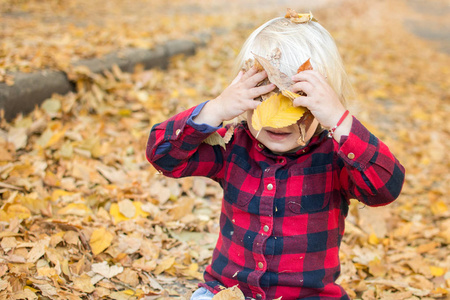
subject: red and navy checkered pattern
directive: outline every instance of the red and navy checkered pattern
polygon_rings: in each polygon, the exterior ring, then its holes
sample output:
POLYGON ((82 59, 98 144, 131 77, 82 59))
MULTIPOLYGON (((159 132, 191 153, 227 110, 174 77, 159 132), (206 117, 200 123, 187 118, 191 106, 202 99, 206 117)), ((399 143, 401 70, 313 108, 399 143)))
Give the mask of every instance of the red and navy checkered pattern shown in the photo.
MULTIPOLYGON (((238 284, 247 298, 266 299, 327 299, 349 299, 345 291, 335 281, 340 273, 339 250, 350 199, 354 198, 370 206, 386 205, 396 199, 402 188, 404 177, 404 169, 383 143, 373 135, 354 118, 350 135, 343 138, 340 144, 327 137, 327 132, 314 136, 306 147, 292 154, 276 155, 272 153, 252 137, 245 123, 237 126, 232 139, 224 150, 221 146, 212 146, 202 142, 208 135, 187 124, 194 107, 154 126, 151 132, 147 147, 147 159, 159 170, 169 177, 204 176, 214 179, 225 189, 220 220, 220 233, 211 263, 206 269, 203 286, 214 292, 220 291, 220 286, 230 287, 238 284)), ((224 134, 227 128, 221 128, 218 133, 224 134)))

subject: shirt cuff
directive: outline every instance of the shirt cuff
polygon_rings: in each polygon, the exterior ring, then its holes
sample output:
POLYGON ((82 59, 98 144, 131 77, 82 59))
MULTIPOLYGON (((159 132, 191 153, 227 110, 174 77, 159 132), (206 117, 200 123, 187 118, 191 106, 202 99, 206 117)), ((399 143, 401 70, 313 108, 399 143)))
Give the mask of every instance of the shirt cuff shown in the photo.
POLYGON ((196 123, 193 119, 198 115, 203 108, 204 106, 209 100, 198 105, 193 111, 191 115, 188 119, 186 124, 192 127, 196 130, 202 133, 211 133, 215 131, 216 131, 222 127, 222 123, 220 126, 216 127, 211 126, 207 124, 200 124, 196 123))
POLYGON ((378 148, 379 142, 377 138, 372 134, 353 116, 353 121, 351 130, 348 136, 342 136, 339 144, 338 151, 338 155, 347 163, 351 165, 361 171, 364 171, 369 165, 371 160, 376 154, 378 148))

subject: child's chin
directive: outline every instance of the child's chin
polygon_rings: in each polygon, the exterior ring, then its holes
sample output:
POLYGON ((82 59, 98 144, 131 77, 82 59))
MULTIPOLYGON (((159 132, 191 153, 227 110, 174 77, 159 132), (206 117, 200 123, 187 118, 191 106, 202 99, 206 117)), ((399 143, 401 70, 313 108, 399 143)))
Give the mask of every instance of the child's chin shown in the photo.
POLYGON ((292 147, 286 146, 284 147, 280 145, 267 145, 266 143, 266 147, 274 153, 277 154, 283 154, 295 152, 301 147, 299 146, 292 147))

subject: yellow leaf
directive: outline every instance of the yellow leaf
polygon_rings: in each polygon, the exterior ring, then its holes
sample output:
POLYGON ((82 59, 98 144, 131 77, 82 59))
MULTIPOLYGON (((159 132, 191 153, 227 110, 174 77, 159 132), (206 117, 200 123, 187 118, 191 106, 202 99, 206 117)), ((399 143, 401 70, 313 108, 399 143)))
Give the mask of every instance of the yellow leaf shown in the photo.
POLYGON ((114 237, 113 234, 108 231, 104 228, 103 227, 97 229, 92 233, 91 238, 89 243, 91 247, 93 254, 97 255, 98 254, 102 252, 110 246, 112 241, 114 237))
POLYGON ((56 201, 61 197, 66 196, 70 196, 74 194, 75 193, 68 192, 64 190, 60 189, 56 189, 52 192, 51 199, 54 203, 56 201))
POLYGON ((167 258, 160 262, 157 266, 153 273, 156 275, 158 275, 165 271, 169 269, 174 265, 175 261, 175 257, 167 257, 167 258))
POLYGON ((21 219, 26 219, 30 217, 31 217, 31 213, 29 209, 22 205, 18 204, 11 204, 7 209, 7 213, 10 217, 11 218, 15 217, 21 219))
POLYGON ((440 200, 432 203, 430 208, 433 215, 438 216, 443 214, 447 212, 448 210, 448 208, 445 202, 441 200, 440 200))
POLYGON ((428 267, 430 268, 431 273, 434 277, 438 277, 442 276, 446 273, 446 269, 444 268, 433 266, 428 267))
POLYGON ((45 267, 40 267, 42 268, 38 268, 38 276, 51 278, 52 277, 57 276, 56 270, 55 268, 45 267))
POLYGON ((301 95, 295 93, 288 90, 283 90, 281 91, 284 96, 292 100, 293 100, 301 96, 301 95))
POLYGON ((45 148, 51 147, 52 146, 58 142, 59 142, 61 138, 63 138, 65 133, 67 129, 68 128, 63 128, 63 129, 53 134, 53 135, 47 142, 45 146, 45 148))
POLYGON ((58 211, 58 214, 61 215, 74 215, 83 217, 91 213, 91 210, 83 203, 71 203, 66 206, 58 211))
POLYGON ((375 245, 379 244, 379 240, 377 236, 373 231, 369 236, 368 240, 369 244, 374 245, 375 245))
POLYGON ((1 210, 0 211, 0 221, 3 222, 8 222, 10 219, 10 217, 5 211, 1 210))
MULTIPOLYGON (((150 214, 142 210, 141 205, 142 207, 142 203, 138 201, 133 201, 132 203, 135 209, 135 213, 133 217, 131 218, 126 217, 121 211, 121 208, 120 208, 118 203, 115 203, 111 204, 110 210, 109 212, 110 214, 113 218, 114 224, 124 221, 137 218, 140 216, 144 218, 148 217, 150 214)), ((124 209, 122 206, 122 210, 124 209)))
POLYGON ((255 110, 252 119, 252 125, 256 130, 260 130, 264 127, 281 128, 294 124, 302 117, 306 109, 299 107, 294 107, 291 100, 281 94, 275 94, 263 102, 255 110))

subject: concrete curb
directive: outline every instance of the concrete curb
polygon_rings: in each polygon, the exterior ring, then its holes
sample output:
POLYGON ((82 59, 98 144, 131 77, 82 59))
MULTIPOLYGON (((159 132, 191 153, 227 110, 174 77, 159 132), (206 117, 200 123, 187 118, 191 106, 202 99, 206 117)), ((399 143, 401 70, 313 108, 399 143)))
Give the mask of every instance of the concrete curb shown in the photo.
MULTIPOLYGON (((9 86, 4 83, 0 83, 0 110, 4 110, 4 117, 8 122, 21 113, 25 114, 30 112, 37 106, 50 97, 55 93, 60 94, 64 94, 75 90, 73 83, 69 81, 65 73, 61 71, 56 71, 45 70, 32 73, 13 73, 15 83, 13 86, 9 86)), ((114 64, 118 65, 123 72, 132 72, 134 68, 137 64, 142 64, 145 69, 158 67, 163 69, 167 68, 170 58, 176 55, 182 54, 187 56, 195 54, 198 47, 204 46, 211 37, 206 34, 200 34, 196 36, 196 43, 192 40, 177 40, 169 41, 165 44, 154 48, 150 50, 144 49, 126 49, 118 53, 112 53, 100 58, 77 61, 73 66, 85 66, 95 73, 101 73, 106 70, 111 70, 114 64)))

